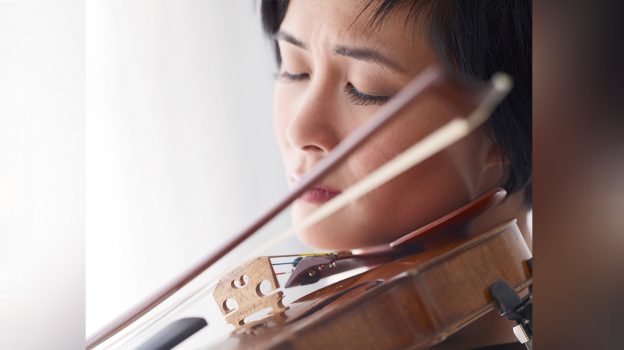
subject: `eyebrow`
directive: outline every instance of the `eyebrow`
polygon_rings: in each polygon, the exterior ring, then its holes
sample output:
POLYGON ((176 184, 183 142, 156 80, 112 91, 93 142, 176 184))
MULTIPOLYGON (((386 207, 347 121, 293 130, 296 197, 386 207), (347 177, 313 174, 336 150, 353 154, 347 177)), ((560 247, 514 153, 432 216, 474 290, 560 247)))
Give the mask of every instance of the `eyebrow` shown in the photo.
POLYGON ((393 60, 382 54, 378 51, 374 49, 370 48, 352 48, 341 46, 337 46, 334 50, 335 53, 342 56, 349 57, 362 61, 367 62, 371 62, 386 66, 396 71, 405 73, 405 69, 399 64, 393 60))
POLYGON ((280 40, 285 41, 303 49, 307 49, 307 46, 302 42, 291 34, 287 32, 280 30, 273 36, 274 40, 280 40))
MULTIPOLYGON (((395 61, 384 55, 377 50, 371 48, 361 47, 348 47, 339 45, 334 48, 334 53, 341 56, 354 58, 354 59, 366 62, 370 62, 385 66, 399 72, 405 73, 406 72, 405 68, 395 61)), ((307 46, 300 40, 291 34, 280 29, 274 36, 274 39, 284 41, 301 48, 307 50, 307 46)))

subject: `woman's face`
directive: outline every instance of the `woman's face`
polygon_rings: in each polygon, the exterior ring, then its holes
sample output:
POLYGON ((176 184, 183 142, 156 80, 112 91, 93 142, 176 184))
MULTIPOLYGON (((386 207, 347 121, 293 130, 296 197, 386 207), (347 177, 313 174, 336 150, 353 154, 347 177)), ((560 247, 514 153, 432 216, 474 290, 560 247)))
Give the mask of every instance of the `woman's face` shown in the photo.
MULTIPOLYGON (((368 0, 316 1, 292 0, 277 35, 282 60, 274 94, 274 125, 288 180, 291 185, 305 174, 350 134, 372 118, 385 102, 425 68, 440 61, 428 43, 425 26, 405 26, 405 15, 409 9, 401 9, 383 20, 383 24, 377 29, 371 29, 368 20, 375 3, 358 18, 368 0)), ((314 226, 297 233, 308 245, 328 249, 347 249, 389 242, 426 224, 462 205, 498 184, 502 175, 497 149, 484 132, 479 131, 408 171, 314 226)), ((439 102, 430 100, 416 105, 360 148, 313 189, 296 201, 293 206, 293 219, 296 224, 314 210, 447 121, 453 110, 439 102)))

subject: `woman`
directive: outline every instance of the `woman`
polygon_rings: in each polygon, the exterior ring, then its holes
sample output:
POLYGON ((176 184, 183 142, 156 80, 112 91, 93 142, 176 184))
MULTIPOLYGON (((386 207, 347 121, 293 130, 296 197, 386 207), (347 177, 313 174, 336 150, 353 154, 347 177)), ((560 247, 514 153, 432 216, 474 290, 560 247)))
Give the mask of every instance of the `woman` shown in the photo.
MULTIPOLYGON (((408 82, 428 66, 441 65, 458 70, 471 79, 486 80, 497 71, 506 72, 514 78, 515 88, 484 127, 429 160, 405 173, 324 221, 297 233, 310 246, 334 250, 368 246, 391 241, 423 226, 495 187, 503 187, 510 193, 504 203, 480 218, 474 225, 484 228, 510 218, 517 218, 521 231, 530 247, 531 233, 526 221, 530 206, 531 176, 531 12, 529 1, 468 1, 392 0, 274 1, 264 0, 262 4, 262 20, 265 31, 274 41, 278 70, 274 98, 274 124, 289 184, 296 182, 348 135, 359 127, 408 82)), ((293 218, 295 223, 440 125, 448 113, 443 105, 428 103, 411 111, 410 116, 386 128, 293 205, 293 218)), ((462 349, 514 342, 510 323, 491 313, 442 343, 439 348, 462 349)))

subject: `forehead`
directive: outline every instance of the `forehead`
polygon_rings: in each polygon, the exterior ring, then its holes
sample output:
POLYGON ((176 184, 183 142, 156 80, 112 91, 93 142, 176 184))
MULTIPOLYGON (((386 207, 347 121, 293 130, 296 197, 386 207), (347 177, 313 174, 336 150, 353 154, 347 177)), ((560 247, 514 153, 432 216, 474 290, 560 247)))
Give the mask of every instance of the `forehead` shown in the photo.
POLYGON ((412 18, 406 22, 409 6, 401 5, 382 19, 380 26, 371 26, 371 18, 379 5, 379 1, 359 0, 336 0, 326 1, 292 0, 289 4, 285 17, 281 25, 280 30, 286 31, 310 47, 311 53, 327 51, 338 45, 372 47, 392 56, 416 74, 427 65, 437 61, 435 53, 430 46, 425 27, 418 18, 415 23, 412 18))
POLYGON ((335 40, 360 40, 382 38, 390 39, 392 33, 397 34, 397 15, 393 15, 384 20, 384 25, 378 30, 373 30, 369 24, 370 17, 377 6, 377 1, 373 1, 368 7, 370 0, 334 0, 326 1, 292 0, 289 4, 286 15, 282 24, 282 28, 286 28, 297 32, 300 36, 313 37, 322 34, 335 40))

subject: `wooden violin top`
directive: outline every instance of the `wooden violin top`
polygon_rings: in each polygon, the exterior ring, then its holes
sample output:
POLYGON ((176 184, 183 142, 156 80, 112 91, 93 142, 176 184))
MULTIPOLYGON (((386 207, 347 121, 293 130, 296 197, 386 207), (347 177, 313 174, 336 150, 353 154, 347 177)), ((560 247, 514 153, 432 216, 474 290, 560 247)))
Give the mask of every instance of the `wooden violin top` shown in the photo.
POLYGON ((518 292, 525 290, 531 283, 531 273, 525 263, 532 256, 514 220, 498 226, 486 233, 435 249, 422 252, 398 259, 320 289, 293 302, 285 311, 245 325, 233 332, 229 338, 212 347, 216 349, 317 349, 328 348, 351 349, 418 349, 432 346, 493 309, 495 305, 487 289, 496 281, 504 280, 518 292))

